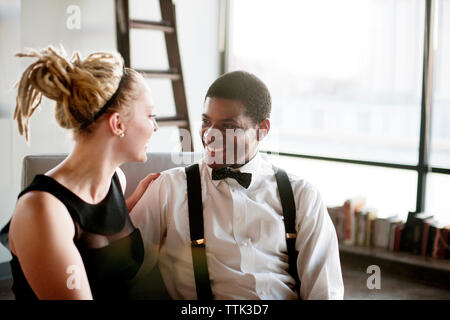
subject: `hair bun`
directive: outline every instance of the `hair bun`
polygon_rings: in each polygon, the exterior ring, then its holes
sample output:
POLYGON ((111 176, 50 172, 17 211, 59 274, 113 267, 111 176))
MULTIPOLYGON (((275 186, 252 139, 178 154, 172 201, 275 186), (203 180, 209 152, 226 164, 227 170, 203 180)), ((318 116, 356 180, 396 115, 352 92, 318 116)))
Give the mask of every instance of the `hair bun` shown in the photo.
POLYGON ((42 95, 56 102, 55 117, 60 126, 69 129, 79 129, 85 123, 92 120, 94 114, 112 94, 120 79, 123 66, 123 58, 118 54, 98 52, 89 55, 86 59, 82 60, 77 51, 69 59, 62 45, 59 49, 50 46, 39 51, 27 48, 25 52, 17 53, 16 56, 21 58, 25 57, 37 59, 24 72, 18 84, 18 92, 14 117, 17 121, 20 134, 24 134, 27 142, 29 138, 29 121, 35 110, 42 103, 42 95))
POLYGON ((28 51, 24 53, 17 53, 16 57, 27 57, 39 59, 37 61, 28 67, 24 74, 32 84, 35 90, 40 91, 45 96, 50 99, 58 101, 64 95, 71 96, 70 90, 71 80, 69 74, 68 74, 73 68, 69 60, 65 56, 65 52, 62 47, 60 52, 53 47, 49 47, 38 52, 36 49, 25 49, 28 51))

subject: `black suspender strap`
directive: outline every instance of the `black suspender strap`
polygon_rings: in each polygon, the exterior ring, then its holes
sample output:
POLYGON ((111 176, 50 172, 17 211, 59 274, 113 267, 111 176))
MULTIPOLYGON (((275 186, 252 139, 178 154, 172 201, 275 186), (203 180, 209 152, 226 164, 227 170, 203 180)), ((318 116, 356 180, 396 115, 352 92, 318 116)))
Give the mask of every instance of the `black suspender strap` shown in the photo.
MULTIPOLYGON (((190 233, 192 254, 197 296, 199 300, 213 300, 209 275, 207 264, 204 234, 203 211, 201 191, 201 184, 199 168, 198 164, 194 164, 185 168, 187 180, 187 189, 190 233)), ((300 282, 297 270, 297 261, 298 253, 295 248, 296 232, 295 228, 296 208, 291 184, 285 171, 279 168, 275 168, 276 172, 275 174, 283 212, 286 234, 289 264, 289 274, 294 278, 296 283, 294 289, 300 296, 300 282)))
POLYGON ((201 189, 201 184, 199 168, 199 164, 194 164, 185 168, 187 183, 188 209, 192 256, 197 295, 199 300, 213 300, 209 275, 207 264, 204 234, 203 211, 201 189))
POLYGON ((297 267, 297 262, 298 252, 295 247, 296 237, 297 233, 295 228, 296 208, 291 184, 285 171, 279 168, 275 168, 276 172, 275 174, 282 207, 285 227, 289 264, 289 274, 295 279, 296 283, 294 289, 299 295, 300 299, 300 287, 301 283, 298 276, 297 267))

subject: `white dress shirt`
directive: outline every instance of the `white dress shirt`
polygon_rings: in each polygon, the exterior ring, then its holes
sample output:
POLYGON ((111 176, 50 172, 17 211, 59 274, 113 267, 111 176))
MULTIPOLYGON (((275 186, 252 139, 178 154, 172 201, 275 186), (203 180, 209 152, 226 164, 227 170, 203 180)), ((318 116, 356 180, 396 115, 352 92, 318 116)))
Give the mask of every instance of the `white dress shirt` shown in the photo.
MULTIPOLYGON (((207 262, 214 299, 298 299, 298 294, 291 289, 295 282, 288 272, 288 259, 282 208, 272 165, 258 153, 253 159, 240 168, 241 172, 252 173, 252 182, 247 190, 234 179, 212 180, 211 175, 212 170, 203 160, 199 161, 201 180, 207 262)), ((175 168, 164 172, 149 187, 131 213, 132 221, 142 232, 146 254, 140 274, 147 272, 158 263, 169 294, 174 299, 197 299, 192 259, 188 212, 186 176, 184 168, 175 168)), ((302 299, 343 299, 344 291, 336 231, 318 191, 311 184, 292 175, 288 175, 292 185, 296 208, 296 248, 298 252, 297 268, 301 285, 300 295, 302 299)))

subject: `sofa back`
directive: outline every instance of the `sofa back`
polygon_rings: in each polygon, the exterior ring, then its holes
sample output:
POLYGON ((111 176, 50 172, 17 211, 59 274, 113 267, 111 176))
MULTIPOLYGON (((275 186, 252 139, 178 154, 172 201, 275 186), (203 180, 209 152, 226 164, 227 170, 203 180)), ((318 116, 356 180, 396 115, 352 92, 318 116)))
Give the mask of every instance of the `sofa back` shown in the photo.
MULTIPOLYGON (((179 153, 162 152, 160 153, 147 153, 147 162, 143 163, 132 162, 123 164, 121 167, 127 179, 127 185, 125 195, 125 199, 134 191, 137 185, 144 177, 150 173, 156 173, 176 167, 184 167, 201 159, 202 153, 181 152, 179 153)), ((44 154, 40 155, 26 155, 23 161, 21 189, 22 190, 30 184, 36 174, 43 174, 56 166, 66 158, 68 154, 44 154)))

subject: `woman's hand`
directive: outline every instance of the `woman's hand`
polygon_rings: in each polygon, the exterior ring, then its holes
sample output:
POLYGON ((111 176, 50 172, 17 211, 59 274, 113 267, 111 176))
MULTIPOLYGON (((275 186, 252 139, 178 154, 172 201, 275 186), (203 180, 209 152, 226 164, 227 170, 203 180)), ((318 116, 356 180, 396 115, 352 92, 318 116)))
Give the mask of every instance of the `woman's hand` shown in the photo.
POLYGON ((126 201, 127 208, 130 213, 134 207, 139 200, 147 189, 151 182, 158 178, 160 175, 160 173, 156 173, 154 174, 152 173, 148 175, 145 178, 140 181, 137 187, 133 193, 126 201))

